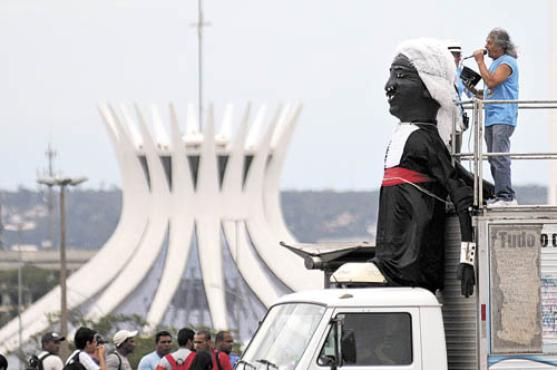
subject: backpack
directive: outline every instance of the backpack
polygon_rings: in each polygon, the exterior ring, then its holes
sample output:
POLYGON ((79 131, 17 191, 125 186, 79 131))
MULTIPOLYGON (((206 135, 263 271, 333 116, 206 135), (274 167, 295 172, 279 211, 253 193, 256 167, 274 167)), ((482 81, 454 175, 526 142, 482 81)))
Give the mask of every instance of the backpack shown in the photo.
POLYGON ((164 357, 172 367, 172 370, 188 370, 190 367, 192 362, 195 357, 195 352, 192 351, 186 358, 184 361, 181 361, 177 362, 172 355, 173 354, 168 354, 164 357))
POLYGON ((76 351, 74 355, 69 358, 64 366, 63 370, 86 370, 86 368, 79 361, 79 356, 82 351, 76 351))
POLYGON ((223 370, 222 367, 222 365, 220 361, 219 354, 220 356, 220 351, 216 350, 214 352, 214 357, 216 364, 216 368, 219 370, 223 370))
POLYGON ((110 354, 114 354, 117 357, 118 361, 118 365, 117 369, 120 370, 121 370, 122 360, 120 356, 117 351, 114 351, 110 354))
POLYGON ((39 358, 38 356, 34 354, 29 357, 27 361, 27 369, 30 370, 43 370, 43 360, 49 356, 53 354, 50 353, 46 353, 45 355, 39 358))

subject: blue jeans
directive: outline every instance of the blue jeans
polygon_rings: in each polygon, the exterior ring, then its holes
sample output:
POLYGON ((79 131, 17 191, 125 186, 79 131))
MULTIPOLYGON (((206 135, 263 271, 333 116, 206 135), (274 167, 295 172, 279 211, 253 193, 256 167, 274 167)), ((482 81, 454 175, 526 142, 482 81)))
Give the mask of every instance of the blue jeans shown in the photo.
MULTIPOLYGON (((500 198, 506 200, 513 200, 515 197, 515 193, 511 185, 511 161, 509 157, 503 156, 495 156, 488 159, 490 166, 491 173, 495 183, 495 190, 497 198, 500 198)), ((514 126, 503 124, 496 124, 485 127, 485 138, 488 152, 510 152, 510 138, 514 130, 514 126)))

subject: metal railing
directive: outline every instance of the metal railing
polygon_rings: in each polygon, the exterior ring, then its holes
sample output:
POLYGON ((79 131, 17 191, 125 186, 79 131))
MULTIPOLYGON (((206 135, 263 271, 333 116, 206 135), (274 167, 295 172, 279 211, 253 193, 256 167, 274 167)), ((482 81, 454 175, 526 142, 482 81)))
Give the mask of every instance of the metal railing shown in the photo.
MULTIPOLYGON (((483 182, 483 161, 487 160, 489 157, 504 156, 514 159, 523 159, 552 160, 557 159, 557 152, 513 153, 490 152, 486 153, 483 152, 483 133, 484 127, 483 123, 484 109, 484 105, 495 104, 517 104, 519 109, 557 109, 557 100, 491 100, 473 99, 458 103, 464 110, 472 110, 472 123, 473 153, 456 153, 454 144, 451 151, 452 157, 473 162, 474 186, 474 206, 478 207, 483 204, 483 187, 478 185, 483 182)), ((456 120, 454 120, 452 134, 452 144, 456 142, 456 120)))

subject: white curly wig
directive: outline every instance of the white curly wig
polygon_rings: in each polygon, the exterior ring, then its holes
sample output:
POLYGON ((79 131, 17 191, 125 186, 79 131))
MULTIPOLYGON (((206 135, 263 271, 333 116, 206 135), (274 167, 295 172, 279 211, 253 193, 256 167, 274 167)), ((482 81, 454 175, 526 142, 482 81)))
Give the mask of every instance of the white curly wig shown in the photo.
POLYGON ((456 94, 454 85, 455 77, 455 69, 454 59, 447 48, 446 44, 439 40, 426 38, 420 38, 405 41, 397 47, 395 55, 402 54, 407 57, 418 72, 419 75, 431 95, 441 106, 437 116, 437 125, 439 133, 444 143, 448 145, 451 135, 453 119, 458 116, 458 109, 454 102, 455 94, 456 94))

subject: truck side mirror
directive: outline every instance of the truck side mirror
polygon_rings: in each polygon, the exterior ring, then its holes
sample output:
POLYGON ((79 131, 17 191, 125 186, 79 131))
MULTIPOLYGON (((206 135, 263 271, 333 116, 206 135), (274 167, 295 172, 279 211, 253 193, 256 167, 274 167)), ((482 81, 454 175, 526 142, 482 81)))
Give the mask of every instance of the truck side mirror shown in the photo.
POLYGON ((337 368, 337 362, 334 356, 328 355, 323 355, 319 357, 317 361, 319 366, 329 366, 331 370, 336 370, 337 368))

